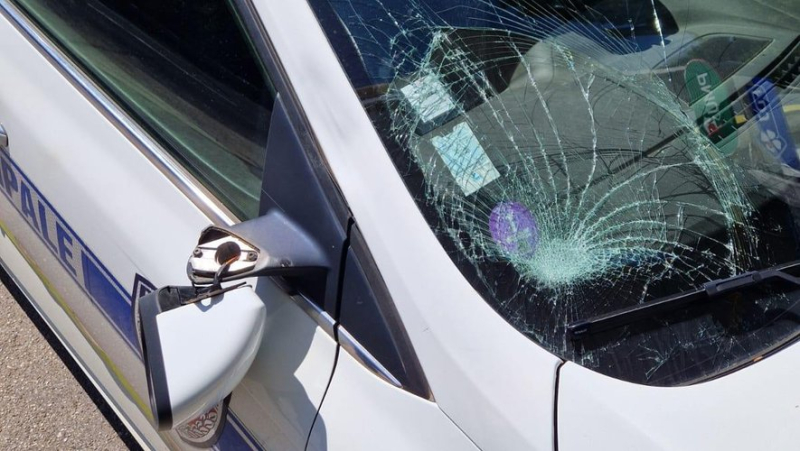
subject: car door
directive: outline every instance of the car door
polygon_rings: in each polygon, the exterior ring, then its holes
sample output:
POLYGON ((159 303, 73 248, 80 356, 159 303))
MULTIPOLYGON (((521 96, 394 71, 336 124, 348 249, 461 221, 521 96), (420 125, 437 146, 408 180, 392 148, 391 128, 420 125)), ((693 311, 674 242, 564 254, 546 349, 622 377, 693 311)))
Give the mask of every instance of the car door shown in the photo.
MULTIPOLYGON (((232 395, 227 423, 215 430, 212 424, 222 411, 214 411, 180 434, 162 434, 158 444, 148 426, 147 386, 131 314, 131 301, 161 285, 187 284, 186 261, 202 229, 211 224, 230 224, 258 217, 272 209, 280 209, 311 230, 337 258, 344 243, 346 217, 324 195, 326 181, 301 177, 317 177, 305 134, 289 96, 260 27, 245 3, 222 0, 117 2, 102 0, 0 0, 0 122, 9 142, 0 154, 1 175, 0 218, 5 239, 0 256, 41 312, 129 426, 153 446, 179 446, 184 441, 234 447, 303 449, 333 369, 337 349, 330 312, 335 303, 337 268, 323 280, 256 280, 256 290, 267 306, 267 324, 261 349, 248 375, 232 395), (33 272, 17 263, 21 254, 33 272)), ((209 331, 208 341, 197 346, 213 346, 215 331, 209 331)))

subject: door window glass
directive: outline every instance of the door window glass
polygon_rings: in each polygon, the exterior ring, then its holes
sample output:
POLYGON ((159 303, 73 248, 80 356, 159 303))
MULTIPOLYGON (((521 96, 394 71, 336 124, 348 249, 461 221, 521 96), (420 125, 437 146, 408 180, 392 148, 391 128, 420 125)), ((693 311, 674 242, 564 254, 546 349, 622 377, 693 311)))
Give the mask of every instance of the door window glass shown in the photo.
POLYGON ((227 0, 145 0, 134 2, 107 0, 16 0, 41 26, 69 54, 185 167, 239 218, 246 219, 257 216, 269 121, 274 97, 274 90, 246 35, 234 9, 227 0))

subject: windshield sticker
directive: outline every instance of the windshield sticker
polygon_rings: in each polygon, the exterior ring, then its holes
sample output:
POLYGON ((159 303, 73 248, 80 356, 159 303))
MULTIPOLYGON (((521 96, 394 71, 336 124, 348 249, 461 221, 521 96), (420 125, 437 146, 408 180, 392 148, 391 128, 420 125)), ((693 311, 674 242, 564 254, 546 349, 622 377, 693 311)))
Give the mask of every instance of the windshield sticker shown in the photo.
MULTIPOLYGON (((761 130, 745 114, 772 118, 775 107, 750 107, 751 100, 772 105, 796 85, 787 75, 761 94, 733 92, 757 73, 772 74, 783 60, 800 25, 796 17, 759 2, 748 14, 719 21, 694 1, 681 3, 650 0, 579 2, 539 2, 528 0, 376 0, 310 0, 330 6, 336 16, 332 22, 345 27, 353 45, 335 48, 398 170, 441 245, 474 289, 516 329, 555 355, 612 376, 653 385, 686 384, 746 360, 783 336, 783 325, 763 327, 785 307, 788 297, 783 295, 736 307, 740 313, 704 311, 670 325, 661 317, 574 343, 566 332, 571 323, 694 289, 705 283, 800 258, 800 212, 783 198, 800 191, 800 179, 786 175, 787 153, 762 152, 761 130), (756 27, 752 17, 770 11, 769 26, 747 38, 723 31, 735 21, 741 27, 756 27), (772 30, 779 28, 790 38, 779 43, 772 30)), ((773 146, 792 131, 773 124, 764 135, 773 146)))
POLYGON ((771 82, 765 79, 755 81, 749 92, 753 111, 758 128, 759 139, 757 141, 768 154, 796 170, 800 170, 800 161, 795 143, 792 138, 786 117, 783 112, 781 103, 777 95, 777 90, 771 82))
POLYGON ((535 219, 532 214, 525 206, 518 202, 504 202, 497 205, 491 212, 489 226, 492 238, 511 258, 532 259, 538 244, 538 227, 535 219))
POLYGON ((425 122, 431 122, 453 110, 455 105, 445 86, 433 74, 424 74, 400 89, 421 120, 425 122))
POLYGON ((437 151, 457 183, 466 195, 472 194, 500 176, 499 172, 494 166, 469 125, 465 123, 458 123, 451 132, 443 136, 434 137, 431 142, 437 151))

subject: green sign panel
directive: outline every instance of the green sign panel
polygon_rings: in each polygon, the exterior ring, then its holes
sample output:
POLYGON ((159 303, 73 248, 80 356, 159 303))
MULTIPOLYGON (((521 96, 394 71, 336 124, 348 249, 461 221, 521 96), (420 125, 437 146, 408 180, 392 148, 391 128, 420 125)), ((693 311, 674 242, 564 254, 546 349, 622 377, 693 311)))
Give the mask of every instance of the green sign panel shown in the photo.
POLYGON ((686 88, 690 97, 696 117, 697 124, 701 131, 715 143, 724 154, 730 154, 735 148, 735 136, 736 132, 735 117, 729 101, 729 93, 726 87, 720 87, 722 80, 712 66, 703 60, 696 59, 690 61, 686 66, 684 74, 686 88))

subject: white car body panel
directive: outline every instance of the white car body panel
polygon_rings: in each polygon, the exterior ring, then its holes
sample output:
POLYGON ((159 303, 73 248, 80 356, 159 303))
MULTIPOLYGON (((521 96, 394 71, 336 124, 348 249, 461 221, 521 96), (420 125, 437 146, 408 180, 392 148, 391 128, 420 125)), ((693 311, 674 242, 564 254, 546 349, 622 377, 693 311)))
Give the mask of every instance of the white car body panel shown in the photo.
POLYGON ((651 387, 628 383, 598 374, 572 363, 565 364, 561 369, 558 402, 558 422, 559 450, 569 451, 586 449, 676 451, 705 450, 784 450, 797 449, 800 438, 800 387, 797 383, 797 376, 800 372, 800 346, 794 345, 755 364, 718 379, 685 387, 651 387))
POLYGON ((384 451, 438 451, 442 450, 465 451, 478 449, 439 408, 434 402, 426 401, 401 389, 392 386, 372 373, 361 365, 348 353, 340 352, 336 372, 320 412, 320 419, 316 422, 310 438, 308 451, 336 450, 365 451, 379 450, 384 451))
POLYGON ((308 5, 303 2, 276 2, 257 0, 255 4, 300 101, 336 179, 349 203, 387 285, 417 353, 436 401, 444 412, 483 450, 548 450, 553 448, 553 411, 556 368, 562 361, 536 345, 499 317, 467 282, 439 244, 407 191, 327 41, 308 5))
POLYGON ((256 285, 256 292, 265 302, 267 314, 264 335, 254 363, 232 396, 231 407, 241 418, 253 436, 265 449, 303 449, 315 416, 330 379, 330 374, 336 355, 336 341, 295 304, 282 299, 283 293, 270 281, 266 279, 256 285))

